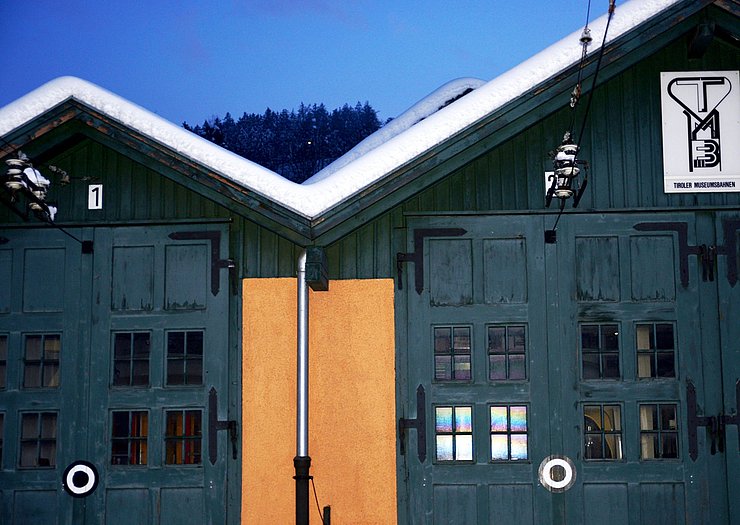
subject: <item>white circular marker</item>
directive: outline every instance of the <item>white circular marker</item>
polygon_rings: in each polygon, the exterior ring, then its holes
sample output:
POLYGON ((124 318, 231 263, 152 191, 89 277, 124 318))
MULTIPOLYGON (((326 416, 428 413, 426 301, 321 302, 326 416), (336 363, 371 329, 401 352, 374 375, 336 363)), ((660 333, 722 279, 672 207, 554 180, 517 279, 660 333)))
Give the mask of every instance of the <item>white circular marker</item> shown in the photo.
POLYGON ((63 486, 65 491, 72 496, 80 498, 90 495, 97 487, 99 479, 97 469, 92 463, 85 461, 75 461, 67 467, 63 475, 63 486))
POLYGON ((552 492, 563 492, 571 488, 575 481, 576 476, 574 463, 568 457, 562 456, 549 456, 541 462, 539 469, 539 479, 542 485, 548 490, 552 492), (552 470, 557 467, 562 468, 564 473, 562 479, 558 480, 553 479, 552 474, 552 470))

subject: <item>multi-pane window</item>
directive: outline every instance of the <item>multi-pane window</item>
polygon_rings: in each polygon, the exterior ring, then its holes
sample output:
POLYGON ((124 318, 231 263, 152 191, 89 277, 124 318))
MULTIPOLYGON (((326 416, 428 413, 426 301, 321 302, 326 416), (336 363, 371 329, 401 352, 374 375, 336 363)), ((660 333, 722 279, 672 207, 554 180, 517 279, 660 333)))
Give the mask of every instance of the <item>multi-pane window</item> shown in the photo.
POLYGON ((150 333, 125 333, 114 333, 114 351, 112 386, 149 386, 150 333))
POLYGON ((674 326, 672 323, 641 323, 636 325, 637 371, 638 378, 676 378, 674 326))
POLYGON ((581 347, 583 379, 620 379, 619 355, 619 330, 617 324, 583 324, 581 328, 581 347))
POLYGON ((527 406, 490 406, 491 457, 492 461, 512 461, 528 459, 528 429, 527 406))
POLYGON ((25 340, 23 388, 55 388, 60 386, 60 362, 61 338, 59 334, 42 334, 38 335, 26 335, 25 340))
POLYGON ((203 331, 178 331, 167 333, 167 385, 201 385, 203 380, 203 360, 204 342, 203 331))
POLYGON ((656 459, 679 458, 678 443, 677 404, 641 404, 639 408, 641 448, 641 459, 651 460, 656 459))
POLYGON ((201 463, 202 437, 202 414, 200 410, 167 410, 166 415, 165 456, 165 463, 169 465, 196 465, 201 463))
POLYGON ((19 460, 19 466, 27 468, 52 468, 56 466, 57 424, 57 414, 53 412, 27 412, 21 414, 20 451, 19 460))
POLYGON ((7 335, 0 335, 0 390, 5 389, 7 382, 6 376, 7 370, 7 335))
POLYGON ((148 445, 147 441, 148 435, 148 411, 113 411, 112 415, 111 434, 111 465, 147 465, 148 445))
POLYGON ((523 380, 527 378, 526 367, 526 331, 524 325, 514 325, 502 326, 488 326, 489 379, 493 381, 506 380, 523 380))
POLYGON ((617 405, 584 405, 584 458, 594 460, 622 460, 622 440, 621 407, 617 405))
POLYGON ((472 406, 436 406, 435 414, 436 460, 441 462, 458 461, 473 461, 472 406))
POLYGON ((439 326, 434 328, 434 349, 435 381, 469 381, 471 377, 471 328, 467 326, 439 326))

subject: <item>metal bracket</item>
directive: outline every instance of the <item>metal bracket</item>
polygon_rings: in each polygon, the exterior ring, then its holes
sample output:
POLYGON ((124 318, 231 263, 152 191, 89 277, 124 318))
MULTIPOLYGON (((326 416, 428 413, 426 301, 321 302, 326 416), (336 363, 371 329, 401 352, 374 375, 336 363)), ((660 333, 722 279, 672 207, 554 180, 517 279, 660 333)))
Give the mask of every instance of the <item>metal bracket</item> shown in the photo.
POLYGON ((735 387, 736 406, 735 411, 735 415, 720 415, 718 419, 720 427, 719 429, 722 442, 721 444, 723 450, 723 443, 725 436, 724 434, 726 425, 736 425, 738 428, 738 450, 740 453, 740 414, 738 413, 740 410, 740 380, 736 380, 735 387))
POLYGON ((417 418, 400 418, 398 425, 400 444, 400 454, 405 455, 406 449, 405 438, 406 440, 405 430, 413 428, 417 430, 417 452, 420 463, 424 463, 426 459, 426 408, 425 391, 421 383, 417 388, 416 392, 417 414, 417 418))
POLYGON ((177 240, 206 240, 210 241, 211 253, 211 292, 214 297, 219 293, 220 287, 220 279, 219 270, 223 268, 228 268, 233 279, 236 266, 234 259, 221 259, 220 254, 220 249, 221 233, 217 231, 185 231, 183 232, 174 232, 168 235, 170 239, 177 240))
POLYGON ((217 452, 218 443, 217 436, 217 431, 222 430, 228 430, 230 439, 232 446, 232 459, 237 460, 238 430, 237 421, 233 420, 218 420, 218 408, 217 393, 216 388, 212 387, 209 391, 208 412, 209 423, 208 442, 208 454, 209 460, 212 465, 216 463, 218 455, 217 452))
POLYGON ((691 381, 687 379, 687 415, 688 439, 689 457, 695 462, 698 456, 697 429, 700 425, 706 427, 711 441, 710 453, 713 455, 717 453, 717 445, 719 433, 719 429, 718 418, 714 416, 699 416, 697 413, 696 389, 691 381))
POLYGON ((458 237, 466 234, 468 232, 461 228, 422 228, 414 230, 414 253, 397 253, 396 259, 396 263, 398 278, 398 288, 400 291, 403 287, 402 270, 402 264, 408 262, 413 262, 415 265, 415 290, 420 296, 423 291, 424 268, 423 257, 423 247, 424 239, 430 237, 458 237))
POLYGON ((688 222, 648 222, 635 224, 634 229, 641 231, 672 231, 678 234, 680 274, 681 283, 684 288, 688 287, 689 282, 688 255, 697 255, 702 266, 702 281, 714 281, 718 254, 726 256, 727 270, 727 279, 731 287, 734 287, 738 280, 738 267, 736 233, 740 228, 740 219, 726 219, 721 222, 723 226, 724 244, 720 246, 710 245, 699 245, 693 246, 688 244, 688 222))

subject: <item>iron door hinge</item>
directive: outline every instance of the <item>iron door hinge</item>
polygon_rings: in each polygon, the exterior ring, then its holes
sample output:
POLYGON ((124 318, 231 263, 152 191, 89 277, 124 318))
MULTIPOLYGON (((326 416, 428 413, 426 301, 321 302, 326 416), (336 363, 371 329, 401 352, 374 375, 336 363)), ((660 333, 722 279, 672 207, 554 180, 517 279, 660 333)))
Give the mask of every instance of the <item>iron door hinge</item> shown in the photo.
POLYGON ((211 387, 209 393, 208 412, 209 423, 208 436, 208 454, 209 460, 212 465, 216 463, 218 455, 218 446, 217 431, 222 430, 228 430, 232 448, 232 459, 237 460, 238 430, 238 425, 236 420, 218 420, 218 407, 217 392, 215 388, 211 387))
POLYGON ((719 425, 718 418, 714 416, 699 416, 697 413, 697 396, 695 387, 691 381, 687 379, 687 390, 686 390, 688 441, 689 455, 692 461, 696 461, 698 454, 698 446, 697 429, 701 426, 706 427, 709 438, 711 443, 710 448, 710 452, 713 456, 718 451, 719 430, 719 425))
POLYGON ((176 240, 205 240, 210 242, 211 268, 211 292, 214 297, 218 295, 220 288, 220 277, 219 270, 225 268, 229 270, 230 281, 235 283, 236 271, 236 264, 234 260, 229 258, 222 259, 220 252, 221 233, 218 231, 182 231, 169 234, 169 238, 176 240))
POLYGON ((417 453, 420 463, 424 463, 426 459, 426 408, 425 391, 421 383, 417 388, 416 392, 417 412, 417 418, 400 418, 398 423, 400 446, 400 454, 405 456, 406 450, 406 436, 405 431, 412 428, 417 430, 417 453))
POLYGON ((415 265, 415 290, 420 296, 423 291, 424 274, 423 249, 424 239, 430 237, 457 237, 465 235, 467 231, 461 228, 421 228, 419 229, 414 229, 414 252, 410 253, 397 253, 396 258, 396 264, 398 280, 398 290, 403 289, 402 270, 402 263, 413 262, 415 265))

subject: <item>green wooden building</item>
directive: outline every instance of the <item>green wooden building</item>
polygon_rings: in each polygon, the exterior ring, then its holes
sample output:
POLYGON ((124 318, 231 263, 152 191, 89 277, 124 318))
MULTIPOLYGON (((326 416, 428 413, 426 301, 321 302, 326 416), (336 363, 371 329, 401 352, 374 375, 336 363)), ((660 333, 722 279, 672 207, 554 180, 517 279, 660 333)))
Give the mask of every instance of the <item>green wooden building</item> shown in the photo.
MULTIPOLYGON (((272 392, 293 396, 291 379, 260 375, 260 369, 280 374, 261 330, 269 320, 276 340, 295 331, 293 311, 254 310, 253 304, 280 303, 285 284, 295 279, 301 250, 317 246, 325 256, 330 290, 312 294, 318 304, 345 312, 311 341, 337 351, 317 354, 324 371, 339 363, 324 396, 315 399, 316 484, 338 523, 740 523, 740 161, 739 4, 732 0, 630 1, 591 25, 594 41, 582 63, 577 33, 508 73, 459 97, 326 177, 295 186, 85 81, 66 78, 51 82, 0 111, 0 160, 17 159, 19 149, 52 183, 45 200, 59 207, 53 225, 26 206, 38 205, 38 196, 5 184, 0 211, 0 523, 79 524, 290 523, 293 493, 257 497, 256 486, 291 487, 292 442, 269 445, 277 433, 260 419, 292 422, 293 415, 268 415, 272 392), (589 177, 576 208, 572 198, 546 200, 553 170, 575 168, 589 177), (344 306, 344 290, 391 340, 387 344, 352 329, 366 314, 344 306), (566 130, 573 130, 579 165, 552 162, 566 130), (376 383, 359 389, 362 365, 387 357, 392 366, 369 366, 376 383), (355 408, 385 389, 389 409, 355 408), (329 415, 345 408, 349 398, 351 421, 335 422, 329 415), (574 110, 568 103, 580 76, 583 95, 574 110), (365 479, 351 480, 349 473, 370 464, 365 479), (364 510, 375 497, 386 503, 371 514, 364 510), (355 353, 358 361, 344 362, 340 352, 355 353), (333 329, 347 340, 331 341, 333 329)), ((274 352, 286 357, 296 349, 275 343, 274 352)))

